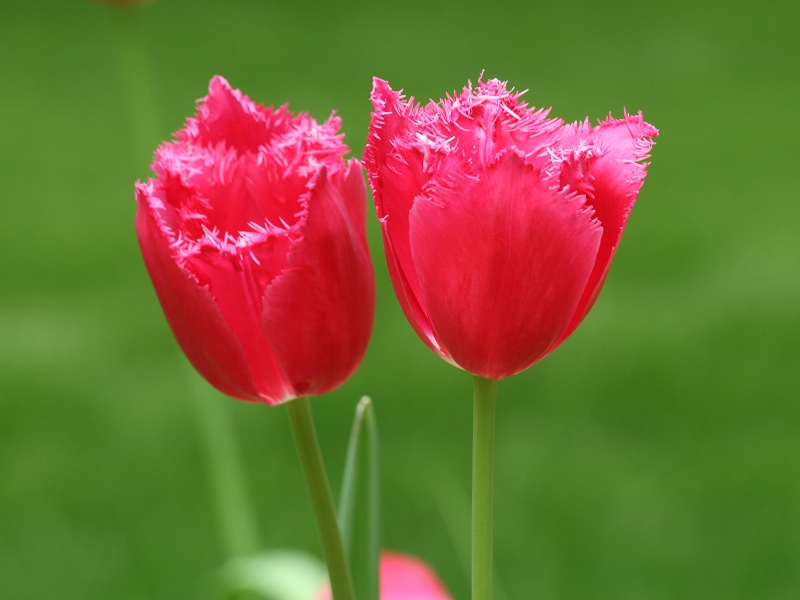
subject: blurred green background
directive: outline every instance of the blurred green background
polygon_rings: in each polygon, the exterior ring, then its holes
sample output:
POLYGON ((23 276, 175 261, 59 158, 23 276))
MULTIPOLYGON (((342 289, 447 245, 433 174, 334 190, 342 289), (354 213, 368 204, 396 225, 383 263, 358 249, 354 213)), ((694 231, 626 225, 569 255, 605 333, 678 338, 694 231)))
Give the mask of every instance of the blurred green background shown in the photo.
MULTIPOLYGON (((599 303, 573 337, 541 364, 499 386, 496 465, 496 565, 498 582, 507 599, 784 599, 800 597, 800 253, 797 148, 800 125, 800 4, 796 2, 622 2, 296 3, 259 0, 159 0, 142 8, 139 34, 111 7, 78 0, 0 0, 0 597, 12 599, 171 599, 208 597, 208 579, 226 555, 217 520, 208 462, 190 378, 147 278, 134 233, 133 181, 148 175, 148 154, 190 115, 213 74, 221 74, 259 103, 284 104, 323 119, 336 108, 355 156, 363 151, 369 119, 371 77, 377 75, 418 98, 440 97, 485 73, 528 91, 527 101, 567 120, 640 110, 661 132, 644 187, 599 303), (150 70, 150 85, 133 81, 150 70)), ((369 232, 379 285, 373 343, 358 373, 341 389, 313 402, 329 472, 337 490, 352 413, 359 395, 373 396, 382 432, 386 546, 416 554, 433 564, 456 598, 468 598, 468 579, 461 560, 467 530, 471 421, 471 378, 434 357, 412 333, 391 290, 372 208, 369 232)), ((240 441, 263 547, 294 547, 321 552, 284 409, 215 398, 231 417, 240 441)))

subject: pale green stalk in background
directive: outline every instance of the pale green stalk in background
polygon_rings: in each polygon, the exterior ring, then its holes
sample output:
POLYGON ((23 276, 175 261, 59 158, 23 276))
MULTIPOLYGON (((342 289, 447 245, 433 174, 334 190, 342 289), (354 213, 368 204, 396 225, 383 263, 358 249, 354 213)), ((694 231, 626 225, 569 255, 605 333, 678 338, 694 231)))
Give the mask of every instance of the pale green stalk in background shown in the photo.
POLYGON ((206 449, 220 528, 226 552, 229 557, 249 555, 257 551, 259 547, 255 514, 246 480, 245 473, 230 413, 226 404, 230 400, 217 392, 192 369, 193 398, 199 418, 206 449))
MULTIPOLYGON (((220 530, 226 552, 229 557, 246 555, 257 551, 259 547, 255 515, 247 486, 236 437, 225 400, 189 366, 191 382, 191 396, 196 408, 206 449, 220 530)), ((137 161, 143 172, 152 158, 154 150, 161 139, 158 103, 156 98, 154 78, 145 42, 143 19, 146 7, 138 5, 110 7, 116 27, 119 55, 119 71, 127 102, 131 133, 136 145, 137 161)))
POLYGON ((164 138, 161 134, 158 104, 155 91, 156 87, 150 61, 147 54, 142 19, 146 7, 136 5, 113 7, 118 42, 121 78, 128 106, 131 132, 136 144, 137 162, 142 161, 149 166, 156 146, 164 138))

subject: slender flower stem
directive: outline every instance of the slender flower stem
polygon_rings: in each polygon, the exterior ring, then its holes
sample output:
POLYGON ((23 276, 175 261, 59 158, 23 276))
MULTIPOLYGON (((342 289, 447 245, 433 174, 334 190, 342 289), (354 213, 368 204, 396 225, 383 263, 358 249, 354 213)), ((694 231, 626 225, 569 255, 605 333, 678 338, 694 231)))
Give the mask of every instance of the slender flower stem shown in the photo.
POLYGON ((260 547, 257 522, 246 479, 241 454, 228 405, 230 401, 215 390, 206 382, 186 363, 192 384, 194 400, 208 457, 209 467, 217 508, 219 525, 228 556, 244 556, 256 552, 260 547))
POLYGON ((300 398, 286 403, 299 455, 308 484, 323 549, 328 569, 332 593, 334 600, 354 600, 355 596, 352 578, 348 564, 331 492, 315 430, 310 404, 308 398, 300 398))
POLYGON ((493 469, 495 412, 497 381, 474 376, 473 381, 473 466, 472 493, 472 600, 491 600, 493 596, 493 469))

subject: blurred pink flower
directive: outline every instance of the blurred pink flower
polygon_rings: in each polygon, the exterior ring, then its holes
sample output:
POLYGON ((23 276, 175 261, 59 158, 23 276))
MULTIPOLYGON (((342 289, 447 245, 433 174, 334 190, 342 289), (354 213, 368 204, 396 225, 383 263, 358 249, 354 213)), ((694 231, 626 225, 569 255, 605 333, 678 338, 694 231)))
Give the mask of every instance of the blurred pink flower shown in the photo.
POLYGON ((179 344, 197 370, 214 386, 230 396, 276 404, 301 396, 322 394, 342 384, 360 364, 370 336, 374 311, 374 280, 365 233, 366 193, 360 161, 342 159, 348 150, 337 133, 341 122, 336 116, 321 125, 306 114, 292 115, 285 106, 276 110, 255 104, 219 76, 211 80, 208 96, 200 101, 196 117, 189 119, 174 141, 160 145, 152 166, 158 178, 136 185, 137 204, 136 229, 144 260, 162 307, 179 344))
POLYGON ((150 2, 154 0, 95 0, 98 2, 112 5, 121 6, 131 6, 139 4, 144 4, 150 2))
MULTIPOLYGON (((451 597, 444 586, 435 573, 426 563, 410 555, 384 550, 381 554, 380 567, 380 600, 451 600, 451 597)), ((327 584, 320 593, 317 600, 331 600, 330 590, 327 584)))
POLYGON ((554 350, 581 322, 597 298, 645 176, 648 153, 658 132, 639 115, 607 120, 594 127, 587 121, 565 125, 559 119, 547 119, 547 111, 531 109, 496 78, 422 107, 391 89, 386 81, 375 78, 371 97, 374 106, 364 160, 382 230, 390 276, 404 313, 421 339, 442 358, 476 375, 499 380, 524 370, 554 350))

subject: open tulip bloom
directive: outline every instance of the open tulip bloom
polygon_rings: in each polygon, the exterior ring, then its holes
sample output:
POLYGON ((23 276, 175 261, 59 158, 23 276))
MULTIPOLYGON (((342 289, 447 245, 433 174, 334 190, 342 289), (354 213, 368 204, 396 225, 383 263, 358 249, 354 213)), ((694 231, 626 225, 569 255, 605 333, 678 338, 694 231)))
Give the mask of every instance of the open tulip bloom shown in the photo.
POLYGON ((277 404, 289 401, 289 414, 309 484, 335 594, 343 600, 352 597, 352 586, 307 397, 322 394, 342 384, 355 371, 365 352, 371 332, 374 310, 374 279, 366 237, 366 190, 359 160, 343 161, 348 150, 338 132, 340 121, 336 116, 321 125, 306 114, 292 115, 286 107, 275 110, 255 104, 219 76, 210 82, 208 96, 200 101, 196 117, 189 119, 174 141, 160 145, 152 166, 158 178, 136 185, 137 210, 136 229, 144 260, 162 307, 181 348, 198 371, 217 389, 235 398, 277 404))
POLYGON ((232 397, 276 404, 302 396, 319 395, 341 385, 357 368, 367 347, 374 313, 374 281, 365 232, 366 194, 360 162, 341 158, 348 150, 337 133, 341 122, 334 116, 321 126, 306 114, 293 116, 285 107, 275 110, 254 104, 220 77, 213 78, 198 111, 176 135, 176 141, 160 145, 152 166, 158 178, 137 185, 137 232, 145 263, 166 317, 180 345, 193 365, 211 384, 232 397))
MULTIPOLYGON (((157 178, 136 185, 136 229, 144 261, 171 329, 193 366, 217 389, 239 399, 286 405, 309 487, 327 565, 332 596, 341 600, 391 600, 447 600, 449 595, 429 568, 415 559, 388 554, 380 564, 379 489, 376 425, 369 398, 363 398, 356 411, 337 518, 307 399, 338 387, 355 371, 365 353, 373 323, 375 288, 365 231, 366 191, 360 161, 348 160, 336 116, 321 125, 309 116, 255 104, 220 77, 214 77, 194 116, 172 141, 159 146, 153 165, 157 178)), ((496 78, 421 107, 375 78, 372 94, 373 111, 364 159, 381 227, 390 276, 403 311, 422 341, 443 359, 473 375, 472 598, 486 600, 492 597, 492 498, 494 427, 497 381, 526 369, 553 351, 575 330, 596 301, 646 173, 648 155, 658 131, 637 114, 590 125, 588 120, 568 125, 528 106, 496 78)))
POLYGON ((550 353, 571 334, 595 303, 644 178, 648 153, 658 132, 639 115, 607 120, 594 127, 587 121, 566 125, 543 110, 531 109, 500 80, 483 81, 439 102, 420 106, 391 89, 388 82, 375 78, 371 97, 374 106, 364 158, 382 231, 389 272, 402 309, 418 336, 440 357, 474 375, 473 520, 473 598, 490 598, 492 583, 491 517, 492 457, 496 381, 522 371, 550 353))
POLYGON ((406 101, 383 80, 375 79, 372 95, 374 108, 364 160, 382 228, 389 271, 404 313, 422 340, 440 357, 478 376, 499 380, 524 370, 554 350, 577 327, 597 298, 645 174, 645 159, 657 131, 639 115, 607 120, 594 128, 587 121, 568 125, 529 108, 498 79, 464 89, 460 95, 422 107, 406 101))

